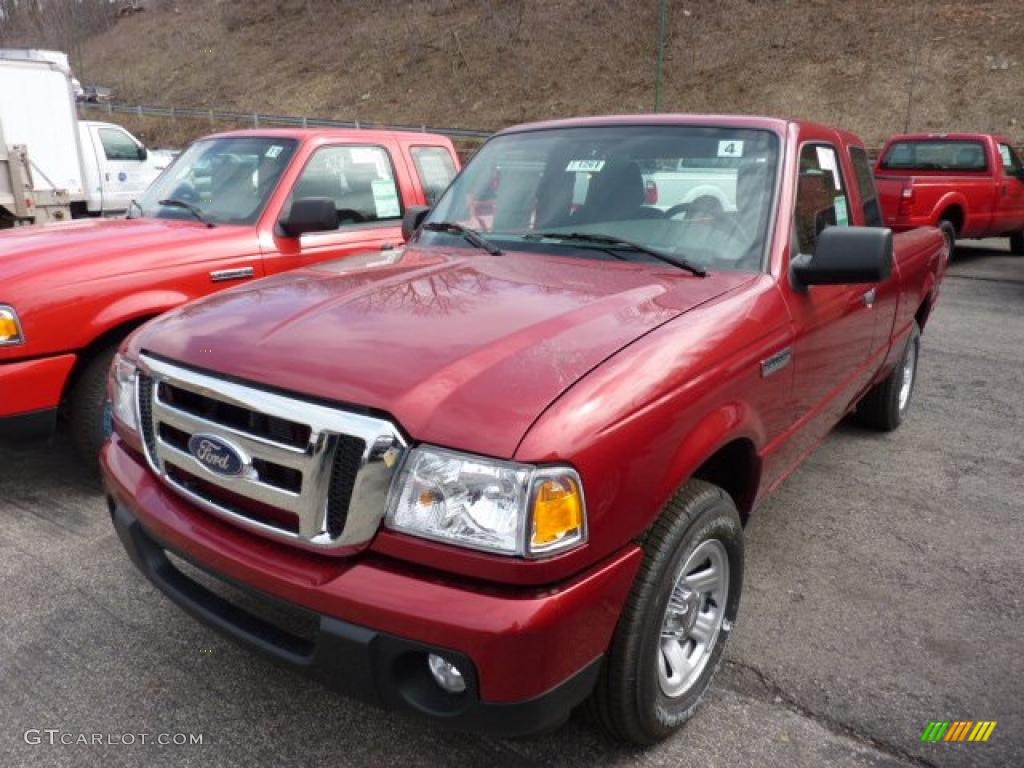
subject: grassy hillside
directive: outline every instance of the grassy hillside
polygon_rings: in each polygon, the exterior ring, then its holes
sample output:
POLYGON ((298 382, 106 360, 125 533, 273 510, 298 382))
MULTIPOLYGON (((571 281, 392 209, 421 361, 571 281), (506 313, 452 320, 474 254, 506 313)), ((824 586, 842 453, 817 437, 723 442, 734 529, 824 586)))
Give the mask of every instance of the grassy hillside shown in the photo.
MULTIPOLYGON (((531 119, 591 113, 650 111, 653 106, 658 1, 654 0, 222 0, 151 2, 145 12, 126 17, 81 47, 81 80, 113 87, 120 101, 488 128, 531 119)), ((848 0, 842 3, 819 0, 670 0, 663 105, 664 110, 775 114, 806 117, 844 125, 874 144, 907 125, 916 130, 996 130, 1024 140, 1024 9, 1013 0, 848 0)), ((144 127, 151 139, 209 131, 203 122, 173 126, 151 123, 144 127)))

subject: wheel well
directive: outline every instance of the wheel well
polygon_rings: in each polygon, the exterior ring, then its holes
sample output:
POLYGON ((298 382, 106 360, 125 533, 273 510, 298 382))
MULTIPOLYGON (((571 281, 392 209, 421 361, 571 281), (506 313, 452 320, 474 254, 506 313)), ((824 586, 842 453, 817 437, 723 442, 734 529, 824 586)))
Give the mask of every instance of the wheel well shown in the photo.
POLYGON ((62 398, 63 400, 76 383, 82 371, 97 353, 109 345, 122 339, 135 329, 156 315, 151 315, 133 319, 111 329, 95 339, 77 355, 77 359, 67 380, 62 398))
POLYGON ((953 224, 955 230, 957 235, 961 233, 964 222, 964 213, 962 208, 957 205, 953 205, 946 208, 939 217, 939 222, 946 220, 953 224))
POLYGON ((761 468, 761 461, 753 442, 748 439, 737 439, 722 447, 699 467, 693 476, 718 486, 729 493, 737 507, 742 521, 745 525, 752 509, 760 482, 761 468))

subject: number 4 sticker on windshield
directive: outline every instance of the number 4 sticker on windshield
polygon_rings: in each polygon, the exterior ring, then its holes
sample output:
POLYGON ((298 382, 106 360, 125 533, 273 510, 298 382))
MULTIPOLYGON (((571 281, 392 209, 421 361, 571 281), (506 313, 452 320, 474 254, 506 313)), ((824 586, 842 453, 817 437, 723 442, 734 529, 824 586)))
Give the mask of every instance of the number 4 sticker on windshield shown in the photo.
POLYGON ((718 144, 718 157, 738 158, 743 156, 743 146, 744 142, 741 140, 720 140, 718 144))

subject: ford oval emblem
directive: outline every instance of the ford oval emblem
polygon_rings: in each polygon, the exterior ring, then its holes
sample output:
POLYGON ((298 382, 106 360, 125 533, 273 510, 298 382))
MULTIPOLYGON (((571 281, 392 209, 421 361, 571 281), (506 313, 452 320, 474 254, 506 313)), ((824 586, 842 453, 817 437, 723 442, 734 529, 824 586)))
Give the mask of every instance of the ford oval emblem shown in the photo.
POLYGON ((191 436, 188 442, 188 450, 204 467, 218 474, 233 476, 241 474, 245 466, 245 462, 240 451, 229 443, 219 437, 208 434, 198 433, 191 436))

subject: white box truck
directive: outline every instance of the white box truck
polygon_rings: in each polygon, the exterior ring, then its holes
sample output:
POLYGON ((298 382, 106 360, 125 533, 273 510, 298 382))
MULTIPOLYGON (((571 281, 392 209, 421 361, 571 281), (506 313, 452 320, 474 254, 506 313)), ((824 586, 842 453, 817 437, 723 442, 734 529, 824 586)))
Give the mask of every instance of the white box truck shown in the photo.
POLYGON ((49 51, 0 49, 0 227, 24 223, 40 223, 83 216, 122 214, 172 159, 168 152, 151 152, 127 131, 116 124, 78 120, 71 72, 65 54, 49 51))

